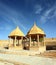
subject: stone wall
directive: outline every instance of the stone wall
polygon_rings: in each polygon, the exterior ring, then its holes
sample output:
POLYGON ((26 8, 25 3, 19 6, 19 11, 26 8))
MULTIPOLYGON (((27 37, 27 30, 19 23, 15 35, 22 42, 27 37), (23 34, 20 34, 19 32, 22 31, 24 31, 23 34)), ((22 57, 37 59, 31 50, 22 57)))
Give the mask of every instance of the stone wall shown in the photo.
POLYGON ((45 44, 48 45, 56 45, 56 38, 45 38, 45 44))
POLYGON ((0 47, 3 47, 8 46, 9 42, 8 40, 0 40, 0 47))

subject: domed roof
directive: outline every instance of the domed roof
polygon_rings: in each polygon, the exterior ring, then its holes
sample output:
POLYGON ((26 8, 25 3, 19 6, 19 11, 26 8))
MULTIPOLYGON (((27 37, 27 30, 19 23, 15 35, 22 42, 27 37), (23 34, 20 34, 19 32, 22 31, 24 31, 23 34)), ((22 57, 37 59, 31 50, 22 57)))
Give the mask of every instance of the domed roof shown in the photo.
POLYGON ((17 27, 16 29, 11 32, 9 36, 25 36, 23 32, 17 27))
POLYGON ((45 35, 44 31, 40 28, 38 27, 37 26, 35 22, 34 25, 29 31, 27 34, 27 35, 34 34, 44 34, 45 35))

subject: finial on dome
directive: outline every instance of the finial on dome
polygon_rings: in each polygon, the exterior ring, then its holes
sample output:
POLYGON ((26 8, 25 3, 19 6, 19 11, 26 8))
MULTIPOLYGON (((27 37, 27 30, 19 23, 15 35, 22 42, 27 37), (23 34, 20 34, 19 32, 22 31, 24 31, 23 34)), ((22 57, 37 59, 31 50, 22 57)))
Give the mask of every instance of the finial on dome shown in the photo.
POLYGON ((36 23, 34 20, 34 25, 35 27, 36 23))
POLYGON ((19 29, 18 25, 16 28, 17 29, 19 29))
POLYGON ((18 27, 19 26, 15 27, 18 28, 18 27))

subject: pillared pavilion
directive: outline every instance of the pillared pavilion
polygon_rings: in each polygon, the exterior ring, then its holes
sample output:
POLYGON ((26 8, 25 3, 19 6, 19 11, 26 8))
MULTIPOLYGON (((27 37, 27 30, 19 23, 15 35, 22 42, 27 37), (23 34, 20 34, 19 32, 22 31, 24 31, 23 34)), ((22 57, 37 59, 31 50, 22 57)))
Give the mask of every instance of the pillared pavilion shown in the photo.
POLYGON ((36 23, 34 23, 33 27, 28 31, 27 36, 28 38, 29 36, 30 42, 30 46, 32 41, 33 43, 34 41, 37 42, 38 46, 39 44, 39 42, 44 42, 44 39, 46 35, 45 34, 43 30, 36 25, 36 23))
MULTIPOLYGON (((12 38, 13 39, 13 43, 12 41, 14 47, 16 47, 16 45, 19 46, 19 42, 20 38, 22 41, 24 36, 25 36, 23 32, 21 31, 19 27, 16 28, 16 29, 12 31, 8 37, 9 37, 9 42, 12 43, 10 42, 12 38)), ((22 42, 21 41, 21 43, 22 43, 22 42)))
POLYGON ((45 44, 44 40, 46 35, 45 34, 43 30, 36 25, 36 23, 34 23, 34 24, 30 30, 28 31, 27 36, 28 37, 30 41, 29 40, 30 46, 30 48, 35 48, 33 47, 37 48, 41 47, 42 45, 42 47, 46 45, 45 44))

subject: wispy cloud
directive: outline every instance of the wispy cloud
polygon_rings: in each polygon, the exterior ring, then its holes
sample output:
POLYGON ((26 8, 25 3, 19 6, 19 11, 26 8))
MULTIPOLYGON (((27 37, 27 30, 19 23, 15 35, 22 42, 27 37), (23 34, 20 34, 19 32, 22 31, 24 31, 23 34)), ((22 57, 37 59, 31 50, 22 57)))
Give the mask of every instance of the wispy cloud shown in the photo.
MULTIPOLYGON (((56 18, 56 4, 52 5, 54 6, 48 8, 48 7, 44 9, 41 5, 36 5, 35 8, 35 14, 39 15, 38 14, 40 15, 40 17, 39 21, 43 23, 47 22, 49 20, 53 19, 53 21, 55 16, 56 18)), ((45 7, 45 6, 44 5, 44 7, 45 7)))
MULTIPOLYGON (((26 27, 20 22, 19 17, 24 18, 24 16, 20 13, 14 10, 13 10, 4 4, 2 3, 0 3, 0 16, 2 16, 6 24, 11 23, 12 23, 16 26, 20 26, 21 27, 25 30, 26 30, 26 27)), ((5 28, 5 29, 9 29, 10 27, 11 26, 13 25, 9 25, 10 26, 6 25, 5 28)), ((0 26, 0 29, 3 29, 3 27, 1 28, 0 26)))
POLYGON ((47 22, 48 18, 50 20, 51 19, 55 20, 52 18, 56 17, 56 6, 55 8, 56 5, 54 5, 54 6, 44 11, 44 12, 41 16, 40 21, 43 23, 47 22))
POLYGON ((42 7, 39 5, 35 5, 34 9, 35 7, 35 14, 40 14, 42 10, 42 7))
POLYGON ((0 27, 0 30, 10 30, 12 28, 8 26, 7 25, 4 29, 4 27, 0 27))

